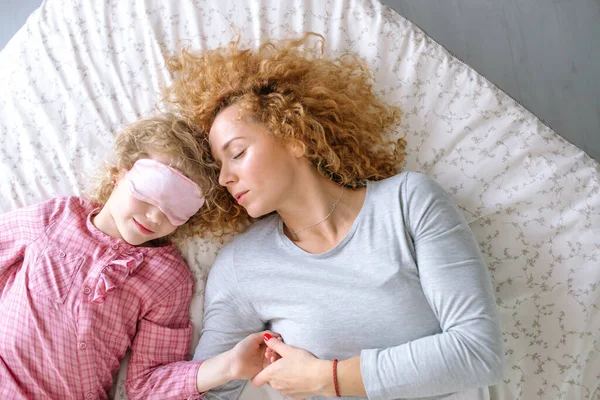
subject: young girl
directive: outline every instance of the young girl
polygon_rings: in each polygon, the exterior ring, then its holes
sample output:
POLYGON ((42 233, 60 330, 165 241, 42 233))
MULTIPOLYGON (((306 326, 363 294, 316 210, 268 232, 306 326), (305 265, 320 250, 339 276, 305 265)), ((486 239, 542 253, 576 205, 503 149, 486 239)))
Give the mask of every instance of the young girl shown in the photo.
POLYGON ((210 220, 202 209, 209 186, 202 162, 204 155, 190 127, 171 114, 140 121, 126 128, 116 138, 114 164, 107 166, 106 172, 90 201, 79 197, 59 197, 0 216, 0 378, 0 398, 75 399, 105 399, 120 362, 129 346, 132 350, 126 385, 129 397, 149 399, 200 398, 200 393, 233 379, 250 378, 262 370, 265 351, 262 334, 249 335, 231 350, 205 361, 186 361, 192 330, 188 315, 193 283, 190 272, 171 241, 193 232, 201 234, 211 229, 210 220))

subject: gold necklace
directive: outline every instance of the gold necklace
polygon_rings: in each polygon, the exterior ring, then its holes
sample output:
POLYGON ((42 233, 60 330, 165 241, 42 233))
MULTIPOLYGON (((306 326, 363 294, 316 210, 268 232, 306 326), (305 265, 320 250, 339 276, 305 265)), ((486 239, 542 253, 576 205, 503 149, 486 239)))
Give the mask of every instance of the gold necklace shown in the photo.
POLYGON ((332 205, 332 208, 330 212, 320 221, 299 230, 293 231, 288 227, 288 231, 292 234, 297 237, 297 234, 320 224, 327 220, 332 214, 336 208, 343 194, 345 188, 343 185, 340 193, 338 197, 332 205))

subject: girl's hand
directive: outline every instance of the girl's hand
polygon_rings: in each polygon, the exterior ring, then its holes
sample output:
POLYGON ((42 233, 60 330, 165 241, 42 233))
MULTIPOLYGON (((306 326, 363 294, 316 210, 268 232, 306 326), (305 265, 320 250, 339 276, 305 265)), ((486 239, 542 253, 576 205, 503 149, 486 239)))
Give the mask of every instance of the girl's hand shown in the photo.
MULTIPOLYGON (((265 358, 269 361, 267 365, 265 365, 265 367, 269 364, 270 364, 281 358, 278 353, 277 354, 274 350, 267 346, 265 353, 265 358)), ((280 335, 272 336, 268 333, 265 333, 263 337, 265 341, 273 337, 280 341, 284 341, 283 340, 280 335)))
POLYGON ((267 331, 252 334, 241 341, 232 349, 228 352, 230 375, 231 379, 252 379, 273 361, 279 358, 272 350, 267 353, 267 347, 263 338, 266 333, 280 340, 280 335, 267 331))
POLYGON ((259 387, 266 383, 284 395, 296 399, 302 399, 313 396, 335 396, 335 390, 333 386, 332 367, 332 362, 318 359, 307 351, 289 346, 279 340, 268 340, 265 336, 265 344, 282 358, 265 367, 251 382, 255 387, 259 387))

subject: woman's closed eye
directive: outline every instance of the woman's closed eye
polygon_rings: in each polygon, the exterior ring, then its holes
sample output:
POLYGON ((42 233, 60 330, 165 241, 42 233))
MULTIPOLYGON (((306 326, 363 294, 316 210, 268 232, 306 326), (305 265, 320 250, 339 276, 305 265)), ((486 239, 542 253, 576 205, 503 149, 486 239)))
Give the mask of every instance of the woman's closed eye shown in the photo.
POLYGON ((238 159, 244 155, 245 154, 245 150, 241 150, 243 151, 237 153, 236 155, 232 157, 234 160, 238 159))

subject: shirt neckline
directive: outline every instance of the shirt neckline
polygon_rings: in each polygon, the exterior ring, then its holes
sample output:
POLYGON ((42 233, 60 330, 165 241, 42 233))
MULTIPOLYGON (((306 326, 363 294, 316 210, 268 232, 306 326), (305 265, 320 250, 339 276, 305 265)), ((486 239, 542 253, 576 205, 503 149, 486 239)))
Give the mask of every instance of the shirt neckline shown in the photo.
POLYGON ((280 239, 286 247, 297 254, 307 257, 318 258, 326 258, 340 251, 353 236, 358 228, 370 200, 372 182, 366 180, 366 194, 362 206, 351 227, 343 239, 333 247, 327 251, 322 253, 311 253, 299 247, 290 239, 284 234, 283 220, 277 215, 277 233, 280 239))

